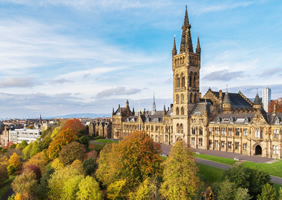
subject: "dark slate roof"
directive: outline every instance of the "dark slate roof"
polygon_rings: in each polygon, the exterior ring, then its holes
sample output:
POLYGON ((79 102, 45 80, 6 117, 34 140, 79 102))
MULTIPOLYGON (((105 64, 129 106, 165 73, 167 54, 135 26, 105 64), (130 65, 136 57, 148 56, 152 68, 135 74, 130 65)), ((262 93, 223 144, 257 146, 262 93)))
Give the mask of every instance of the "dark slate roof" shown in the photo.
POLYGON ((275 113, 277 114, 268 113, 268 115, 269 123, 273 125, 282 125, 282 113, 275 113))
POLYGON ((207 111, 209 114, 210 110, 209 109, 210 103, 206 102, 200 102, 202 103, 197 103, 192 113, 194 115, 201 115, 205 112, 203 111, 207 111))
POLYGON ((228 113, 224 114, 222 113, 214 116, 214 117, 211 121, 211 123, 223 123, 230 124, 228 123, 242 124, 249 123, 255 115, 255 113, 228 113))
MULTIPOLYGON (((252 108, 252 107, 240 94, 236 93, 228 93, 230 100, 232 108, 252 108)), ((219 92, 215 92, 213 90, 213 92, 219 99, 219 92)), ((222 93, 222 97, 224 100, 225 94, 225 92, 222 93)))

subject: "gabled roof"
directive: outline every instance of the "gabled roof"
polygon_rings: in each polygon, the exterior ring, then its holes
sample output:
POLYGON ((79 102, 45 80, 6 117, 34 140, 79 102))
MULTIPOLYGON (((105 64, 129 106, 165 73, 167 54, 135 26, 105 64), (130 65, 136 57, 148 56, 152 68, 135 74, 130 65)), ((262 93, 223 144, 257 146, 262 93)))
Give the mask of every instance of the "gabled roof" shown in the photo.
MULTIPOLYGON (((252 107, 249 103, 249 102, 244 99, 240 94, 236 93, 228 93, 232 108, 252 108, 252 107)), ((212 91, 217 98, 219 98, 219 92, 216 92, 212 91)), ((222 97, 224 100, 225 94, 225 92, 222 92, 222 97)))

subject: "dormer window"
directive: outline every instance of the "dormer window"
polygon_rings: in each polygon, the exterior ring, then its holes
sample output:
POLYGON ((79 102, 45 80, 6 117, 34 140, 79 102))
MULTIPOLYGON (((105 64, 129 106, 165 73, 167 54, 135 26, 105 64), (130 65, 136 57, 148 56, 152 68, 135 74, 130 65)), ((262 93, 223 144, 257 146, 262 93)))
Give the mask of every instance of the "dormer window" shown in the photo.
POLYGON ((221 117, 218 117, 217 120, 218 124, 219 123, 222 121, 221 117))
POLYGON ((275 124, 280 124, 280 118, 278 116, 275 120, 275 124))
POLYGON ((247 116, 245 119, 245 124, 248 124, 249 122, 249 118, 247 116))

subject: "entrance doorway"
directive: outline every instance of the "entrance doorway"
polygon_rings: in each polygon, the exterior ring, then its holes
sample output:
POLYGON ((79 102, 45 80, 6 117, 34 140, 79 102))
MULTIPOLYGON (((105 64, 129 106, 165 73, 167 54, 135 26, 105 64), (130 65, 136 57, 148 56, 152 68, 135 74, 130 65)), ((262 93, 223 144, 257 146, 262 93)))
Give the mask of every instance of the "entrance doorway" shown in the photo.
POLYGON ((262 149, 260 145, 257 145, 255 149, 255 155, 262 155, 262 149))

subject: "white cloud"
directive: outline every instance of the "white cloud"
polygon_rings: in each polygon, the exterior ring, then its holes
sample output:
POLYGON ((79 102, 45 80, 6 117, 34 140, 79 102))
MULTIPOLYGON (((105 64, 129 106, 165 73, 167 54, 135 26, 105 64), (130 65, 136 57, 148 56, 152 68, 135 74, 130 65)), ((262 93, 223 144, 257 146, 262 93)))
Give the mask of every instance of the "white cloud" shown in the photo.
POLYGON ((34 84, 34 78, 30 77, 23 78, 19 77, 9 77, 7 78, 3 79, 5 80, 0 80, 0 88, 4 88, 17 87, 32 87, 34 84))

